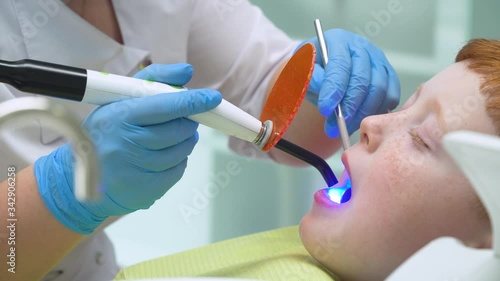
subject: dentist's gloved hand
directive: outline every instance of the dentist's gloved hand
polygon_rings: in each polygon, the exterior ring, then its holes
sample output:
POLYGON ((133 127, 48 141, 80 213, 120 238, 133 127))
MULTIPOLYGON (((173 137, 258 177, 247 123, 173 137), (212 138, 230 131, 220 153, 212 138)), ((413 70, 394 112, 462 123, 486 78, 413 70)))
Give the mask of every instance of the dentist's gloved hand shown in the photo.
MULTIPOLYGON (((34 169, 40 193, 49 210, 65 226, 76 232, 84 234, 90 233, 109 216, 117 216, 127 214, 139 209, 147 209, 158 199, 164 195, 182 176, 187 164, 187 157, 192 151, 198 139, 197 128, 199 124, 183 117, 200 113, 213 109, 220 103, 222 98, 219 92, 206 89, 200 89, 175 93, 161 94, 122 101, 99 107, 88 115, 81 126, 90 134, 96 147, 101 174, 100 182, 101 200, 96 202, 78 202, 73 195, 73 155, 69 144, 64 145, 47 156, 42 157, 35 162, 34 169)), ((190 80, 193 70, 191 66, 186 64, 152 65, 137 73, 134 77, 177 85, 183 85, 190 80)))
POLYGON ((341 29, 332 29, 324 33, 329 58, 326 69, 323 68, 322 57, 317 38, 310 39, 304 42, 311 42, 316 46, 317 52, 316 62, 306 98, 318 107, 319 111, 327 118, 325 125, 325 131, 328 136, 333 137, 339 136, 335 113, 335 109, 340 102, 345 117, 349 134, 359 129, 362 119, 370 115, 384 113, 395 108, 398 104, 400 99, 400 84, 396 72, 390 64, 382 51, 371 43, 365 38, 341 29))

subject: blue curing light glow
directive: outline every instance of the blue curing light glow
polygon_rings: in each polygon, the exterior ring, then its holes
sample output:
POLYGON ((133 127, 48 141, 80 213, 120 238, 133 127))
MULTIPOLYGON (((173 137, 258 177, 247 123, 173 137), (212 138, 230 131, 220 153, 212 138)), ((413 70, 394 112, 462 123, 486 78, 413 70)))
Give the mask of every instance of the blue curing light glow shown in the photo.
POLYGON ((334 202, 339 204, 344 203, 350 200, 351 196, 351 183, 349 178, 345 183, 345 185, 343 186, 333 187, 329 189, 328 189, 327 193, 330 200, 334 202))

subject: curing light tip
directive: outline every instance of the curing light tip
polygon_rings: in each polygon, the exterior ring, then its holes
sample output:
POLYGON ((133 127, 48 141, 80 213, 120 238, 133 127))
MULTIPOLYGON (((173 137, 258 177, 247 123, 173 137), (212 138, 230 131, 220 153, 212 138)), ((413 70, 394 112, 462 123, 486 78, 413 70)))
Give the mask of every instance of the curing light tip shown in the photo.
POLYGON ((344 203, 350 200, 351 196, 351 184, 350 179, 347 179, 343 186, 336 186, 329 188, 327 192, 328 196, 332 202, 334 202, 340 204, 344 203))

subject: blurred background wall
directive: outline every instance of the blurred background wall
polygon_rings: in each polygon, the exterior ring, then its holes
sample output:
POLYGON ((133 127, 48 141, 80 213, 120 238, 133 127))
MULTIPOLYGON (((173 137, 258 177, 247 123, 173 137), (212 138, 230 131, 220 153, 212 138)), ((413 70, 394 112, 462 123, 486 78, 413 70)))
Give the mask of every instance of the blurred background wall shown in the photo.
MULTIPOLYGON (((137 212, 121 219, 106 230, 115 244, 119 263, 124 266, 229 238, 290 225, 298 224, 311 205, 314 192, 324 186, 320 173, 311 168, 292 168, 265 161, 241 157, 228 150, 226 136, 200 125, 200 142, 189 159, 188 168, 183 179, 149 210, 137 212), (208 198, 204 193, 209 184, 214 192, 208 198)), ((455 54, 466 41, 475 37, 500 38, 500 21, 497 14, 500 9, 500 1, 492 0, 475 1, 471 0, 319 0, 312 1, 293 0, 251 0, 279 27, 295 39, 307 39, 315 36, 313 21, 316 17, 321 19, 324 31, 331 28, 342 28, 365 36, 384 51, 398 73, 401 83, 402 101, 406 100, 420 84, 453 62, 455 54)), ((343 169, 338 153, 327 160, 338 175, 343 169)), ((356 134, 351 137, 353 143, 358 139, 356 134)), ((234 3, 239 0, 219 0, 234 3)))

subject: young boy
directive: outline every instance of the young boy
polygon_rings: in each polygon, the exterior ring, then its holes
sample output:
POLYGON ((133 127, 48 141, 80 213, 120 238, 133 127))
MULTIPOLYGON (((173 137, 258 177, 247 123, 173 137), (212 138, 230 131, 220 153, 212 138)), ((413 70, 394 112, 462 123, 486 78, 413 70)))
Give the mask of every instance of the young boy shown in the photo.
POLYGON ((365 118, 361 125, 359 143, 344 153, 342 158, 352 182, 352 199, 346 204, 336 205, 324 200, 324 191, 316 193, 314 206, 301 223, 300 231, 303 244, 313 257, 345 280, 381 280, 419 249, 434 239, 444 236, 455 237, 470 247, 490 247, 491 228, 487 216, 470 184, 441 145, 442 136, 448 132, 459 130, 468 130, 497 135, 500 129, 500 41, 473 40, 457 54, 456 62, 423 84, 418 89, 399 111, 365 118), (327 249, 321 245, 334 245, 327 249))
POLYGON ((288 228, 237 238, 187 252, 151 261, 124 269, 117 278, 121 280, 129 278, 188 276, 212 276, 250 278, 266 280, 383 280, 405 260, 419 249, 434 239, 444 236, 454 237, 471 247, 491 247, 491 226, 487 215, 469 182, 442 147, 441 140, 445 133, 461 129, 496 135, 500 133, 500 41, 486 40, 472 40, 457 55, 456 62, 420 86, 399 111, 365 118, 361 125, 359 143, 347 150, 342 157, 346 170, 345 176, 350 178, 352 185, 352 197, 349 202, 339 205, 330 201, 322 189, 315 194, 313 207, 300 224, 300 241, 296 227, 288 228))

